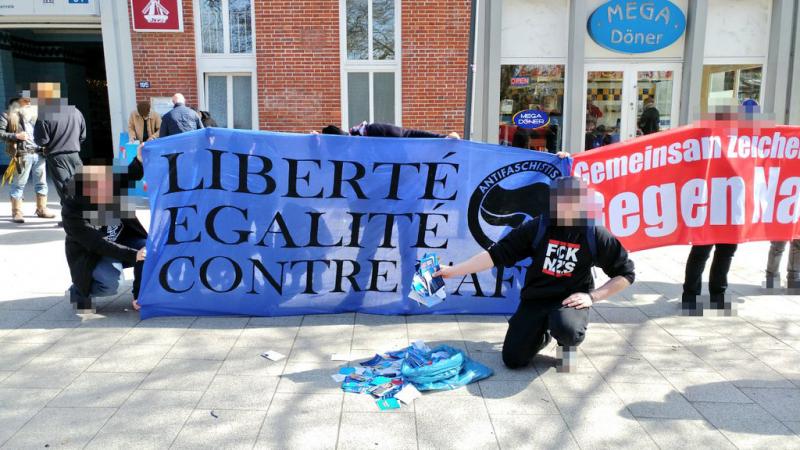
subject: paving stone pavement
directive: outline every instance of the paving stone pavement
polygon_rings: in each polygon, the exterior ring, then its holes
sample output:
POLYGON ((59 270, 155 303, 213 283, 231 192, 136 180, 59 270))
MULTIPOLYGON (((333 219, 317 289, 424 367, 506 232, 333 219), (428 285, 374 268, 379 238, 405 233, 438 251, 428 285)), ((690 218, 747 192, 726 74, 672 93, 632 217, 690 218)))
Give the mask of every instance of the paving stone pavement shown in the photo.
POLYGON ((98 314, 77 317, 62 296, 70 280, 63 252, 63 233, 53 221, 31 220, 22 227, 8 223, 5 208, 0 213, 0 448, 205 448, 543 448, 800 448, 800 296, 766 295, 759 285, 768 246, 765 242, 740 245, 730 275, 730 291, 738 297, 736 317, 682 317, 677 304, 688 247, 674 247, 634 253, 638 282, 624 293, 593 308, 587 339, 579 349, 577 372, 566 374, 555 371, 555 348, 551 345, 526 369, 513 371, 503 368, 500 357, 506 317, 489 316, 390 317, 355 314, 270 318, 161 318, 142 321, 129 308, 130 293, 98 300, 98 314), (495 370, 494 377, 460 390, 428 394, 398 411, 382 412, 365 396, 344 395, 330 376, 343 363, 330 361, 331 353, 346 353, 356 358, 377 350, 403 346, 416 339, 452 343, 495 370), (283 361, 271 362, 258 355, 271 348, 289 356, 283 361))

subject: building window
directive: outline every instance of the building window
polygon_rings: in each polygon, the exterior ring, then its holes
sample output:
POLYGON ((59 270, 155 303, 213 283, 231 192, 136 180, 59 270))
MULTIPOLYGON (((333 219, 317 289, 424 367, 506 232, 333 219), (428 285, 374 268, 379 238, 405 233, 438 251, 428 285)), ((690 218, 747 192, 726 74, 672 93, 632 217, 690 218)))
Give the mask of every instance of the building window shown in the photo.
POLYGON ((716 65, 704 65, 704 74, 701 89, 701 113, 713 113, 717 107, 741 105, 745 100, 752 99, 761 104, 762 65, 758 64, 740 65, 716 65))
POLYGON ((213 54, 229 53, 234 54, 249 54, 253 52, 253 27, 252 0, 199 0, 202 49, 202 53, 213 54))
POLYGON ((205 81, 205 95, 208 111, 219 127, 242 129, 253 129, 252 74, 206 74, 205 81))
POLYGON ((343 121, 348 128, 363 121, 399 124, 400 120, 398 31, 399 27, 398 0, 340 0, 340 8, 343 43, 342 48, 342 97, 343 121))
POLYGON ((556 64, 547 65, 501 65, 500 135, 499 142, 504 145, 514 144, 535 150, 554 152, 562 150, 564 85, 564 65, 556 64), (542 126, 521 131, 515 142, 514 137, 521 128, 515 125, 513 119, 516 114, 526 110, 542 111, 548 115, 548 122, 542 126), (519 139, 527 133, 530 139, 519 139))

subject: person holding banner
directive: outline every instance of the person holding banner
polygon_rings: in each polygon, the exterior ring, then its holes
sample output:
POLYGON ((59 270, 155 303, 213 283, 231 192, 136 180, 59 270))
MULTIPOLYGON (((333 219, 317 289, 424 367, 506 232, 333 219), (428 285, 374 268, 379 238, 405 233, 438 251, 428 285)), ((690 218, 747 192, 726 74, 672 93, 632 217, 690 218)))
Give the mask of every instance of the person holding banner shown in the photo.
POLYGON ((635 282, 634 264, 624 247, 609 231, 594 222, 595 211, 591 203, 591 196, 584 182, 579 177, 560 177, 553 181, 550 190, 550 214, 539 216, 514 229, 490 248, 459 264, 442 268, 437 274, 447 279, 487 270, 496 266, 512 267, 518 262, 530 257, 533 261, 526 273, 519 306, 510 320, 502 351, 503 363, 510 368, 522 368, 555 337, 562 355, 562 369, 570 370, 565 363, 574 357, 576 347, 584 340, 588 324, 589 308, 596 302, 613 296, 635 282), (591 268, 598 265, 611 279, 602 286, 595 289, 591 268))
MULTIPOLYGON (((772 241, 769 252, 766 272, 767 284, 767 288, 779 286, 779 268, 781 260, 787 244, 787 241, 772 241)), ((787 268, 787 288, 800 288, 800 239, 791 240, 787 268)))
POLYGON ((456 132, 452 132, 446 135, 420 130, 404 128, 392 124, 376 123, 368 123, 365 121, 353 127, 347 132, 335 125, 328 125, 322 129, 321 134, 345 135, 356 136, 381 137, 427 138, 445 138, 460 139, 460 135, 456 132))
POLYGON ((710 308, 721 310, 726 308, 725 293, 728 285, 727 276, 734 255, 737 249, 737 244, 713 244, 711 245, 692 245, 685 269, 685 278, 682 296, 682 310, 689 315, 702 315, 702 309, 698 308, 697 297, 701 294, 702 276, 706 263, 713 247, 715 249, 709 276, 710 308))
POLYGON ((124 176, 115 175, 111 165, 83 165, 69 184, 70 195, 64 202, 62 214, 66 236, 65 248, 73 285, 68 290, 69 298, 79 312, 93 312, 92 296, 109 296, 118 293, 123 267, 134 267, 133 300, 132 305, 135 310, 139 309, 137 300, 143 264, 146 254, 145 248, 147 232, 132 212, 124 211, 121 206, 120 196, 125 194, 125 187, 144 176, 140 151, 124 176))

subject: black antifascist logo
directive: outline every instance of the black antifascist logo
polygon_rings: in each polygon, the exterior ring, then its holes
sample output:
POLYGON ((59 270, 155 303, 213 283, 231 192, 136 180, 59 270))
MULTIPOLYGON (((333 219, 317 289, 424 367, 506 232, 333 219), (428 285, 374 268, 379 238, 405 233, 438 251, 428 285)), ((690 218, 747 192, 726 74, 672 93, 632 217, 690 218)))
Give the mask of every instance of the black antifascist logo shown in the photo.
POLYGON ((474 239, 482 248, 487 249, 496 242, 507 227, 516 227, 540 214, 549 212, 549 181, 563 175, 559 168, 549 163, 541 161, 522 161, 505 166, 494 171, 482 180, 477 186, 470 199, 468 214, 468 225, 474 239), (546 177, 532 177, 530 172, 539 172, 546 177))

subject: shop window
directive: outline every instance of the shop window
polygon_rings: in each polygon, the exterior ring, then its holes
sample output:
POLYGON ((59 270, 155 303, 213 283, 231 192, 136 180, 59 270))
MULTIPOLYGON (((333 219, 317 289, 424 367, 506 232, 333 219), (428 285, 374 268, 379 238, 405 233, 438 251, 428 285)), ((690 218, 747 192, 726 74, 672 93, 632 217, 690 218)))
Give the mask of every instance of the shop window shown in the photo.
POLYGON ((249 74, 206 74, 206 102, 208 111, 219 127, 242 129, 253 129, 252 76, 249 74))
POLYGON ((500 135, 499 142, 504 145, 526 146, 531 149, 553 152, 562 150, 564 83, 564 65, 501 65, 500 135), (515 125, 513 119, 516 114, 526 110, 542 111, 547 114, 548 119, 547 123, 532 129, 522 129, 515 125), (526 134, 529 138, 521 139, 526 134))
POLYGON ((701 113, 714 112, 716 108, 741 105, 745 100, 751 99, 761 103, 762 65, 705 65, 701 95, 701 113))
POLYGON ((342 49, 343 116, 347 127, 353 126, 363 121, 399 124, 399 105, 398 16, 397 9, 400 3, 396 0, 339 0, 344 42, 342 49))
POLYGON ((252 0, 199 0, 202 49, 202 53, 213 54, 229 53, 234 54, 251 54, 253 50, 252 0))

